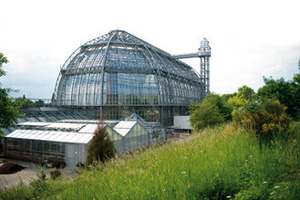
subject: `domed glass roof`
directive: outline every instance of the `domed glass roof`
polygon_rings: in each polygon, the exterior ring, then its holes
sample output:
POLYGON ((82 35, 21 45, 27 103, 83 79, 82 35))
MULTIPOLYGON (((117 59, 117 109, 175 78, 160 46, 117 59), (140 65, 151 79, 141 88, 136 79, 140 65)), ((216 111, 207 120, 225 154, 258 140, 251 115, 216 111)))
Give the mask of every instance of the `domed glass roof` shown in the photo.
POLYGON ((84 44, 74 51, 62 67, 56 82, 54 97, 54 103, 58 106, 102 106, 106 105, 131 106, 165 106, 180 105, 184 106, 189 105, 191 100, 200 101, 200 89, 201 83, 198 75, 193 68, 182 62, 174 58, 169 54, 158 48, 124 31, 116 30, 92 40, 84 44))

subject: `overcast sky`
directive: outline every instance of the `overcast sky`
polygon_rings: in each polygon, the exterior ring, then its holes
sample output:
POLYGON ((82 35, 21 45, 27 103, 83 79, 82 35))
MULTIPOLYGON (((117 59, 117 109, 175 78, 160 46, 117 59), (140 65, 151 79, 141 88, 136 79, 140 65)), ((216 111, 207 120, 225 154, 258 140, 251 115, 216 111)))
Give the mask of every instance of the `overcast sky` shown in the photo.
MULTIPOLYGON (((3 69, 7 71, 7 76, 1 78, 2 87, 10 87, 21 91, 11 96, 25 96, 31 98, 51 98, 60 68, 75 49, 86 42, 116 29, 124 30, 171 54, 194 53, 200 46, 201 40, 205 37, 209 40, 212 50, 210 78, 211 91, 221 94, 236 92, 239 87, 246 85, 256 90, 263 86, 263 76, 291 80, 294 74, 299 72, 298 63, 300 56, 300 0, 246 0, 186 0, 182 1, 170 0, 153 0, 149 1, 135 0, 95 0, 73 1, 59 0, 44 1, 38 0, 1 0, 0 7, 0 51, 9 59, 9 64, 3 65, 3 69)), ((199 71, 199 59, 183 60, 199 71)))

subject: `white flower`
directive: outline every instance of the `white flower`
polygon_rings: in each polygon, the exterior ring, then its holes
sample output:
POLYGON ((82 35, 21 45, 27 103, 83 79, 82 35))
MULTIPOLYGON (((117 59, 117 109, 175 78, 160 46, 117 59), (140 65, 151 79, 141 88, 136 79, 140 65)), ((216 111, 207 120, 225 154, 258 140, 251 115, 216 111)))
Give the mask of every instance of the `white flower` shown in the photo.
POLYGON ((280 186, 276 186, 273 188, 277 189, 281 187, 280 186))
POLYGON ((231 199, 233 197, 231 196, 226 196, 227 199, 231 199))
POLYGON ((184 171, 182 171, 181 174, 186 174, 186 172, 184 171))
POLYGON ((265 181, 264 180, 263 184, 267 184, 269 182, 265 181))

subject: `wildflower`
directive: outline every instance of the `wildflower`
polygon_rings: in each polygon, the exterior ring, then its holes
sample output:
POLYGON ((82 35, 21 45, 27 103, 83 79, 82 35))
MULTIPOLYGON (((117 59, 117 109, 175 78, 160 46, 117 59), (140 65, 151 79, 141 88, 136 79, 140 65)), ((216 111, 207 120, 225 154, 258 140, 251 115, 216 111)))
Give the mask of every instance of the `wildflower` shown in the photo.
POLYGON ((273 188, 277 189, 281 187, 280 186, 276 186, 273 188))
POLYGON ((181 174, 186 174, 186 172, 184 171, 182 171, 181 174))
POLYGON ((232 196, 226 196, 227 199, 232 199, 232 196))
POLYGON ((270 195, 274 195, 274 192, 273 192, 271 193, 270 194, 270 195))
POLYGON ((269 182, 265 181, 264 180, 263 184, 267 184, 269 182))

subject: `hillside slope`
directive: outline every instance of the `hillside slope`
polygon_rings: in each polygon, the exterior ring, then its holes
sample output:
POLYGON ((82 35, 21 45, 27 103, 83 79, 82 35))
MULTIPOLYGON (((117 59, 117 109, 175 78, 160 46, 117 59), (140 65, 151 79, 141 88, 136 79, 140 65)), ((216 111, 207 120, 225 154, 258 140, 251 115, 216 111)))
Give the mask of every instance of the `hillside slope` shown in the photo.
POLYGON ((300 199, 299 173, 300 165, 299 132, 288 139, 275 138, 273 142, 259 147, 257 140, 253 135, 242 130, 236 129, 230 125, 223 125, 212 129, 207 129, 191 136, 188 140, 181 142, 173 141, 115 159, 105 165, 99 165, 85 172, 81 175, 73 179, 67 179, 56 181, 48 181, 34 184, 31 188, 20 187, 16 189, 2 192, 0 198, 5 199, 30 199, 34 198, 51 199, 228 199, 232 198, 241 199, 300 199))

